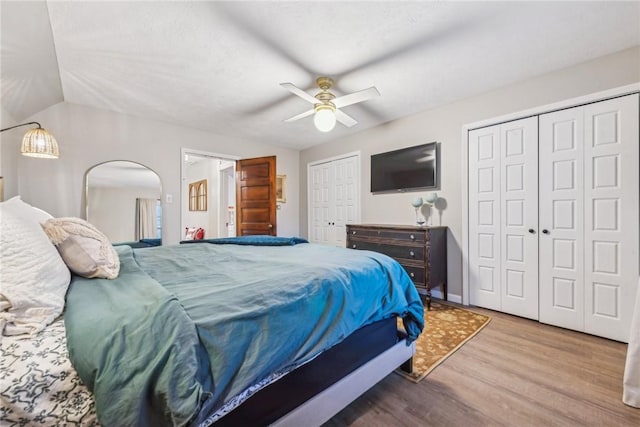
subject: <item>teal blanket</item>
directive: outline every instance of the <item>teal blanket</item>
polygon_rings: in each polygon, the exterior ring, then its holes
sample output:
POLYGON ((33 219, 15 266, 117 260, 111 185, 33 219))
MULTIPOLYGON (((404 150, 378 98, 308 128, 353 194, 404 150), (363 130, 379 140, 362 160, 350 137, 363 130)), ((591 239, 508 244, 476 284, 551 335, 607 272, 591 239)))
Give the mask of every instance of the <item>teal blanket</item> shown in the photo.
POLYGON ((284 372, 308 361, 364 325, 395 315, 401 316, 411 339, 415 339, 423 327, 423 308, 417 291, 400 265, 386 256, 375 253, 309 244, 276 247, 197 244, 159 247, 135 250, 126 247, 118 248, 122 264, 120 277, 114 281, 74 278, 68 292, 65 318, 71 359, 83 380, 94 393, 100 422, 104 425, 184 425, 202 420, 249 387, 277 372, 284 372))

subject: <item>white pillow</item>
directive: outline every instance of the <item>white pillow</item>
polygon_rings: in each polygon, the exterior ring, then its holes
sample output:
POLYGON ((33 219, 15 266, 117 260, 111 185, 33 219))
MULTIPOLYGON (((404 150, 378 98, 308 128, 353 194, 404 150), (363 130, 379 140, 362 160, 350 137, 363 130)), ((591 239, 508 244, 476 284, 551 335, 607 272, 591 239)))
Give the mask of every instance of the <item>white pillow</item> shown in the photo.
POLYGON ((6 209, 11 209, 15 213, 21 216, 21 217, 37 223, 41 223, 49 219, 54 218, 49 213, 41 209, 35 207, 21 200, 21 196, 14 196, 14 197, 2 203, 5 210, 6 209))
POLYGON ((90 223, 80 218, 70 217, 66 218, 56 218, 50 219, 43 223, 42 227, 51 241, 57 248, 64 261, 72 272, 87 278, 101 278, 114 279, 118 277, 120 265, 118 254, 106 236, 90 223))
POLYGON ((14 335, 35 333, 40 331, 62 313, 65 301, 65 296, 70 280, 70 273, 60 256, 45 234, 35 217, 38 215, 30 211, 31 207, 20 200, 12 199, 0 204, 0 288, 0 330, 3 335, 14 335))

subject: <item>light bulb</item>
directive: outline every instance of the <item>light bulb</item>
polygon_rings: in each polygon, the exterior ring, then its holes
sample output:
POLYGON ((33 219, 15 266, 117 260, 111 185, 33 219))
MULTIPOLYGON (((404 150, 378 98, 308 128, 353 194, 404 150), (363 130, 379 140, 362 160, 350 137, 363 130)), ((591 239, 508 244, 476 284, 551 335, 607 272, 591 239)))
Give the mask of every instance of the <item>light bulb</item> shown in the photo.
POLYGON ((430 193, 425 197, 425 201, 430 204, 434 204, 437 201, 438 197, 437 193, 433 192, 431 193, 430 193))
POLYGON ((314 123, 317 129, 322 132, 329 132, 335 127, 336 121, 335 115, 331 107, 327 106, 328 107, 318 107, 314 117, 314 123))

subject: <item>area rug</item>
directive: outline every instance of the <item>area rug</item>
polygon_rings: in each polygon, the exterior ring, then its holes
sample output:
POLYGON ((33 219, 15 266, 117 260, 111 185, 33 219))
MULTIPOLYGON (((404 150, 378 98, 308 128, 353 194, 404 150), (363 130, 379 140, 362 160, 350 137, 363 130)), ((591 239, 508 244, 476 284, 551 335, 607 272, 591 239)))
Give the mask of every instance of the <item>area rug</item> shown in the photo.
MULTIPOLYGON (((416 383, 426 377, 430 372, 480 331, 485 326, 489 323, 490 317, 455 306, 437 301, 432 301, 431 310, 427 311, 425 306, 425 329, 416 342, 416 350, 413 360, 413 373, 409 374, 398 369, 394 372, 416 383)), ((398 327, 402 327, 401 320, 398 327)))

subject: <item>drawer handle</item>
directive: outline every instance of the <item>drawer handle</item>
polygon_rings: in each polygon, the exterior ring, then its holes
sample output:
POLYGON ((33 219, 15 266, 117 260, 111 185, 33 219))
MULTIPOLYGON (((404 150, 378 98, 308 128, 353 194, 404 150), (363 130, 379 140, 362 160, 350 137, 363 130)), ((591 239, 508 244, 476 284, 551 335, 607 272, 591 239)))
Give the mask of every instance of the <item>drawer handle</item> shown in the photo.
POLYGON ((355 229, 353 232, 352 230, 352 234, 355 235, 356 233, 355 229))
POLYGON ((412 271, 410 274, 411 279, 412 278, 416 277, 415 276, 415 275, 412 271))
POLYGON ((356 243, 355 245, 354 243, 352 246, 353 249, 356 249, 357 247, 356 243))
POLYGON ((411 233, 410 238, 411 240, 415 240, 415 236, 412 234, 411 233))
POLYGON ((414 251, 410 251, 409 254, 411 257, 414 257, 415 255, 414 251))

